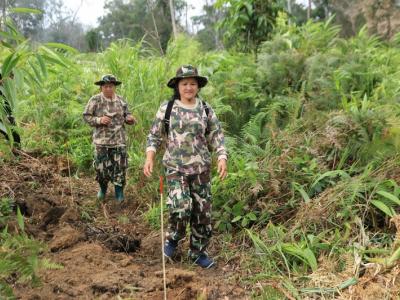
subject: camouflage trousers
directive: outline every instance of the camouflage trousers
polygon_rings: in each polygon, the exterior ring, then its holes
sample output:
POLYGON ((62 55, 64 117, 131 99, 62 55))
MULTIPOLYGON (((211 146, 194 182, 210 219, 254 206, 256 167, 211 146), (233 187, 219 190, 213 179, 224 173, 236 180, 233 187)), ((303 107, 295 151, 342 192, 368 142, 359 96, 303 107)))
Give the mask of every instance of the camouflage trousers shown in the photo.
POLYGON ((190 238, 190 250, 192 255, 197 255, 201 252, 204 252, 208 244, 212 234, 211 215, 212 206, 211 199, 211 189, 210 174, 208 170, 207 172, 197 175, 186 175, 178 173, 171 174, 167 174, 168 192, 167 205, 169 209, 169 222, 167 235, 167 239, 178 241, 184 238, 186 234, 186 228, 189 224, 191 231, 190 238))
POLYGON ((100 185, 106 185, 110 182, 115 185, 124 186, 126 181, 126 171, 128 163, 128 158, 127 154, 126 147, 108 147, 96 146, 95 151, 94 166, 96 170, 96 179, 100 185))

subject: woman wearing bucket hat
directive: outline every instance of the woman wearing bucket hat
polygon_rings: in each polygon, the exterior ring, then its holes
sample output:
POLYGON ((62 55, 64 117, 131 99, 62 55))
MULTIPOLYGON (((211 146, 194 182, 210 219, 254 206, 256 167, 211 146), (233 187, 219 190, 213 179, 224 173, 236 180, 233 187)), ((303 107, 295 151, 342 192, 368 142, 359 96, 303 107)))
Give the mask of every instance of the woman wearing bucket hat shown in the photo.
POLYGON ((131 125, 136 123, 135 119, 129 111, 127 104, 123 98, 116 94, 116 87, 122 83, 112 75, 105 75, 98 81, 94 83, 100 87, 100 93, 91 97, 83 113, 84 119, 88 124, 94 128, 93 133, 93 141, 95 148, 95 153, 94 164, 96 171, 96 179, 100 186, 97 196, 99 200, 104 200, 109 182, 114 183, 115 197, 117 201, 124 201, 123 189, 125 184, 127 161, 126 141, 125 124, 131 125))
POLYGON ((204 268, 210 268, 215 262, 206 254, 206 248, 212 235, 211 214, 211 179, 210 175, 211 163, 210 149, 217 153, 219 178, 224 179, 227 174, 227 154, 224 142, 224 136, 219 122, 214 112, 208 104, 198 98, 198 91, 207 84, 207 78, 199 75, 197 69, 190 65, 180 66, 175 76, 166 84, 175 91, 171 100, 161 105, 148 135, 146 154, 146 161, 144 165, 144 174, 148 177, 152 174, 155 154, 160 147, 164 136, 166 140, 166 150, 163 157, 163 164, 165 168, 168 186, 168 196, 167 205, 169 209, 169 226, 163 254, 169 258, 173 257, 179 241, 185 237, 187 224, 191 226, 189 257, 198 265, 204 268))

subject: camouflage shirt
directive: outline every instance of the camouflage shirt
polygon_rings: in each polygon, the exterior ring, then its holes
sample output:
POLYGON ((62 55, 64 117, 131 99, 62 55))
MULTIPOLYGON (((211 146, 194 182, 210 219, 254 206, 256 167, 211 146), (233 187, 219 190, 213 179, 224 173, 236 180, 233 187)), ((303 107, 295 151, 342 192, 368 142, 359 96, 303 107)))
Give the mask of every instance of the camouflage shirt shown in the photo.
MULTIPOLYGON (((224 142, 224 136, 219 122, 214 112, 208 104, 209 110, 208 118, 201 101, 198 98, 194 107, 189 108, 183 104, 179 100, 175 100, 170 117, 169 133, 166 139, 166 150, 163 159, 163 163, 169 173, 174 172, 178 172, 190 175, 195 174, 199 174, 210 170, 211 164, 211 155, 209 149, 214 151, 218 154, 218 159, 227 159, 227 154, 224 142)), ((155 151, 160 147, 165 130, 164 125, 164 118, 168 101, 159 108, 147 139, 147 151, 155 151)))
POLYGON ((83 113, 84 120, 91 126, 94 127, 93 136, 93 143, 96 145, 113 147, 126 145, 125 121, 127 116, 130 114, 127 104, 121 96, 115 94, 114 99, 108 99, 101 93, 92 97, 87 104, 83 113), (109 125, 103 125, 99 123, 102 116, 109 116, 112 120, 109 125))

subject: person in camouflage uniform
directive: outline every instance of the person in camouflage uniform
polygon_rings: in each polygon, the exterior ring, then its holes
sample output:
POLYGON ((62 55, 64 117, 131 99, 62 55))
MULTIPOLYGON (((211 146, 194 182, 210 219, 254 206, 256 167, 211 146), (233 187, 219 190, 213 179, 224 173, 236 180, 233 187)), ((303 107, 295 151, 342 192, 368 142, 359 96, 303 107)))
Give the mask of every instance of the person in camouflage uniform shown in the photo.
POLYGON ((212 234, 211 213, 212 206, 211 199, 211 179, 210 172, 212 159, 209 148, 217 153, 218 161, 218 172, 221 179, 225 178, 227 174, 227 153, 224 142, 224 136, 219 122, 215 113, 209 105, 198 98, 198 91, 207 84, 207 78, 198 75, 197 69, 192 66, 188 65, 179 68, 175 77, 170 80, 167 85, 174 90, 169 120, 165 120, 168 102, 162 104, 157 113, 147 139, 146 160, 143 171, 147 177, 151 176, 154 164, 154 157, 164 138, 166 139, 166 150, 163 157, 163 164, 165 168, 168 186, 168 192, 167 205, 169 209, 169 225, 163 254, 171 259, 178 245, 178 241, 185 237, 187 224, 191 227, 189 256, 201 267, 210 268, 215 262, 205 253, 212 234))
POLYGON ((94 164, 96 171, 96 179, 100 186, 100 188, 97 196, 99 200, 103 200, 106 194, 108 183, 114 184, 115 192, 115 198, 119 201, 124 200, 123 190, 126 180, 127 158, 125 124, 133 125, 137 122, 129 111, 127 104, 123 98, 116 94, 116 87, 122 83, 112 75, 104 75, 101 80, 94 83, 100 86, 101 93, 95 95, 89 100, 83 113, 84 120, 94 128, 93 133, 93 141, 95 148, 95 153, 94 164))

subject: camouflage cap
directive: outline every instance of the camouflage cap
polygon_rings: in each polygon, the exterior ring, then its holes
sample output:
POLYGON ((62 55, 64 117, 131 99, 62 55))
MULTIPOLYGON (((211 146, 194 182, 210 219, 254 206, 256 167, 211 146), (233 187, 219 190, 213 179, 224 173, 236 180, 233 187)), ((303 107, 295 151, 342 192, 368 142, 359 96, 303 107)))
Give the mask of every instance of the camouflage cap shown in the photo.
POLYGON ((184 65, 180 67, 179 67, 176 73, 176 76, 172 78, 168 81, 167 86, 171 88, 175 88, 180 79, 187 78, 196 78, 198 82, 199 88, 201 88, 205 86, 208 82, 208 81, 207 77, 201 76, 198 73, 198 72, 197 68, 196 68, 191 65, 184 65))
POLYGON ((101 80, 95 82, 95 85, 99 85, 102 86, 102 85, 110 83, 116 85, 116 86, 121 84, 122 82, 117 80, 117 79, 114 75, 110 74, 107 74, 102 76, 101 80))

